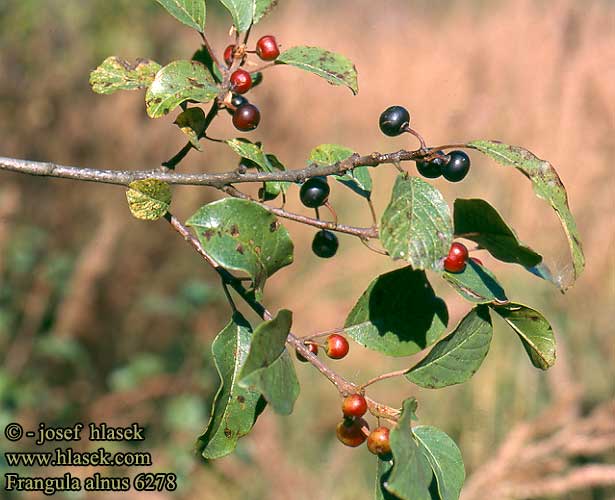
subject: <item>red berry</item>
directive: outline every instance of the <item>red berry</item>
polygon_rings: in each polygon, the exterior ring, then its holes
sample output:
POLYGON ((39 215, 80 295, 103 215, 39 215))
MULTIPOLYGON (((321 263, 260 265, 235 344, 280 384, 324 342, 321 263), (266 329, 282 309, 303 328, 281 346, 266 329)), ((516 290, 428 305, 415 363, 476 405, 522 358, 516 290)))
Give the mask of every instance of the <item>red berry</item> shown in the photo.
MULTIPOLYGON (((313 343, 306 343, 306 346, 311 353, 315 355, 319 354, 318 353, 318 348, 317 344, 313 343)), ((296 351, 296 355, 298 360, 302 362, 307 362, 307 359, 298 351, 296 351)))
POLYGON ((255 129, 258 125, 260 121, 260 113, 257 107, 249 103, 241 106, 236 109, 233 115, 232 121, 234 126, 241 131, 250 131, 255 129))
POLYGON ((362 429, 362 427, 369 429, 367 422, 361 418, 355 419, 344 419, 336 426, 336 434, 339 440, 345 445, 351 447, 356 447, 362 444, 367 439, 362 429))
POLYGON ((342 406, 342 411, 345 417, 361 417, 367 412, 368 406, 365 397, 359 394, 351 394, 344 399, 342 406))
POLYGON ((478 258, 474 257, 471 257, 470 260, 471 260, 477 264, 483 266, 483 262, 478 258))
POLYGON ((460 243, 456 242, 451 245, 448 256, 444 259, 444 269, 449 272, 453 272, 454 273, 463 271, 466 265, 468 258, 468 251, 466 247, 460 243))
POLYGON ((336 334, 331 334, 327 339, 325 349, 328 356, 333 359, 340 359, 346 356, 349 350, 349 344, 347 340, 342 335, 336 334))
POLYGON ((234 55, 233 53, 235 49, 235 45, 230 45, 228 46, 227 46, 224 52, 224 60, 226 64, 230 67, 233 61, 234 55))
POLYGON ((276 59, 280 55, 280 51, 276 41, 275 37, 270 35, 266 35, 259 39, 256 45, 256 51, 258 56, 262 59, 267 61, 271 61, 276 59))
POLYGON ((376 455, 383 456, 390 454, 391 450, 390 443, 390 430, 386 427, 382 426, 377 428, 369 434, 367 441, 367 445, 370 452, 376 455))
POLYGON ((252 79, 250 73, 247 71, 242 69, 238 69, 231 74, 230 81, 234 91, 240 94, 244 94, 251 88, 252 84, 252 79))

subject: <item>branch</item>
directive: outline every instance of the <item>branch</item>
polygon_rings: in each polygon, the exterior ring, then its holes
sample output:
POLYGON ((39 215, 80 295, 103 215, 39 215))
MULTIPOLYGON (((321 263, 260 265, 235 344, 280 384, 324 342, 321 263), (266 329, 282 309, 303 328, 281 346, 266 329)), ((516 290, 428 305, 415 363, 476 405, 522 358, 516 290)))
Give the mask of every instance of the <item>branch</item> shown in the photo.
POLYGON ((378 231, 377 227, 364 228, 360 227, 350 226, 333 222, 325 221, 290 212, 280 208, 273 207, 257 200, 231 186, 221 189, 231 196, 252 201, 264 208, 271 213, 277 216, 300 223, 317 227, 321 229, 325 229, 353 235, 359 237, 362 241, 371 238, 378 238, 378 231))
POLYGON ((28 160, 0 157, 0 170, 4 170, 34 175, 120 185, 127 185, 136 180, 151 178, 177 185, 203 185, 221 189, 231 184, 244 183, 256 183, 274 181, 282 181, 300 184, 309 178, 317 176, 342 175, 360 166, 376 166, 389 163, 394 164, 404 161, 414 161, 426 155, 425 151, 414 151, 400 150, 400 151, 384 154, 379 153, 363 156, 356 154, 341 162, 326 166, 318 166, 312 165, 305 168, 271 172, 241 172, 236 170, 222 173, 185 173, 171 172, 164 168, 145 170, 119 170, 88 168, 62 165, 49 162, 40 162, 28 160))
MULTIPOLYGON (((247 304, 264 320, 270 320, 274 317, 261 303, 253 299, 240 280, 235 277, 214 260, 205 250, 195 236, 174 216, 167 212, 165 218, 171 225, 205 260, 221 277, 225 283, 232 287, 247 304)), ((308 349, 304 340, 290 332, 286 341, 308 361, 335 386, 340 394, 344 396, 357 392, 358 386, 333 371, 308 349)), ((376 416, 396 420, 400 414, 399 410, 381 404, 369 398, 366 398, 370 412, 376 416)))

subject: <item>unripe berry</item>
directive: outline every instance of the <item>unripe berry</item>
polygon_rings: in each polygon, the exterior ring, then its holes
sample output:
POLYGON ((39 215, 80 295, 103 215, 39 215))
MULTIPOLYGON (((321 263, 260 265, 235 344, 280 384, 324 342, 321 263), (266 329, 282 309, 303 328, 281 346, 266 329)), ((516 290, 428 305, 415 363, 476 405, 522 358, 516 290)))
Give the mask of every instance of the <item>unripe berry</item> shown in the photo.
POLYGON ((362 444, 367 439, 362 429, 362 427, 369 429, 367 422, 361 418, 355 419, 345 419, 337 424, 336 431, 337 438, 345 445, 351 447, 356 447, 362 444))
POLYGON ((347 355, 349 351, 349 344, 345 337, 341 335, 337 334, 331 334, 327 339, 325 347, 326 352, 329 358, 334 359, 341 359, 347 355))
POLYGON ((404 132, 405 127, 409 125, 410 119, 409 111, 401 106, 391 106, 384 111, 380 116, 379 123, 380 128, 383 133, 388 136, 397 136, 404 132))
POLYGON ((300 191, 300 197, 301 201, 306 207, 315 208, 322 206, 327 200, 330 192, 330 188, 325 177, 312 177, 304 182, 301 186, 300 191))
POLYGON ((330 258, 334 256, 338 250, 339 244, 338 238, 333 232, 326 230, 320 230, 315 235, 312 244, 312 250, 315 255, 322 258, 330 258))
POLYGON ((256 51, 258 56, 262 59, 267 61, 271 61, 276 59, 280 55, 280 51, 276 41, 275 37, 270 35, 266 35, 259 39, 256 45, 256 51))
POLYGON ((232 73, 230 78, 230 82, 234 91, 240 94, 245 94, 252 86, 252 79, 250 73, 247 71, 242 69, 238 69, 232 73))
POLYGON ((469 254, 467 248, 462 243, 454 242, 451 246, 448 256, 444 259, 444 267, 446 271, 455 273, 463 271, 466 265, 468 258, 469 254))
POLYGON ((344 399, 342 405, 342 411, 344 416, 349 418, 356 417, 361 417, 367 412, 368 406, 365 397, 360 394, 351 394, 344 399))
POLYGON ((250 131, 255 129, 258 125, 260 121, 260 113, 257 107, 252 104, 244 104, 235 110, 232 121, 234 126, 241 131, 250 131))
POLYGON ((470 168, 470 158, 464 151, 453 151, 449 153, 449 160, 442 168, 442 174, 449 182, 458 182, 464 179, 468 173, 470 168))
MULTIPOLYGON (((315 355, 319 354, 318 353, 318 346, 314 343, 306 343, 306 346, 311 353, 315 355)), ((307 362, 308 360, 298 351, 296 351, 296 356, 299 361, 303 362, 307 362)))
POLYGON ((224 55, 223 55, 225 63, 230 67, 233 61, 233 53, 235 49, 235 45, 228 45, 224 51, 224 55))
POLYGON ((390 437, 390 431, 387 427, 381 426, 372 431, 369 435, 367 439, 367 445, 370 452, 374 454, 382 457, 391 454, 390 437))

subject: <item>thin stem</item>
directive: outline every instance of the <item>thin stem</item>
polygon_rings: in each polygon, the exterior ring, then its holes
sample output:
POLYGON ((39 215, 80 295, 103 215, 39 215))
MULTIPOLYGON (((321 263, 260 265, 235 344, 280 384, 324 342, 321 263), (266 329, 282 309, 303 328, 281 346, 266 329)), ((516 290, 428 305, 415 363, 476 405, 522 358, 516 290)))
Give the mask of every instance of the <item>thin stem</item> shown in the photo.
POLYGON ((237 313, 237 309, 236 305, 228 288, 228 287, 227 283, 223 280, 222 281, 222 286, 228 302, 233 312, 233 313, 237 313))
POLYGON ((403 369, 383 374, 373 378, 362 384, 358 387, 359 391, 363 391, 367 387, 377 382, 384 380, 401 376, 407 373, 409 369, 403 369))
POLYGON ((369 243, 369 240, 361 239, 362 244, 368 248, 369 250, 379 254, 382 255, 388 256, 389 255, 387 251, 380 249, 377 248, 373 246, 369 243))
POLYGON ((249 39, 251 31, 253 25, 251 24, 247 30, 246 31, 244 35, 244 37, 243 44, 246 45, 249 39))
POLYGON ((336 212, 333 208, 331 204, 327 201, 324 205, 329 211, 331 214, 334 220, 334 224, 337 225, 338 223, 338 217, 336 212))
POLYGON ((368 204, 370 212, 372 219, 373 226, 376 227, 378 226, 378 221, 377 216, 371 197, 367 196, 366 200, 368 204))
POLYGON ((227 186, 221 190, 231 196, 252 201, 279 217, 320 228, 353 235, 364 239, 377 238, 378 234, 377 228, 367 228, 351 226, 324 221, 310 217, 290 212, 280 208, 273 207, 253 198, 232 186, 227 186))
POLYGON ((424 150, 423 151, 427 149, 426 143, 421 134, 420 134, 409 126, 406 126, 404 130, 405 132, 409 133, 414 136, 419 140, 420 146, 420 150, 424 150))
POLYGON ((250 68, 250 73, 262 72, 263 71, 268 68, 275 66, 276 64, 275 62, 271 62, 258 67, 258 66, 255 68, 250 68))
POLYGON ((191 143, 187 142, 185 146, 175 155, 170 159, 162 163, 162 166, 172 170, 181 162, 190 151, 193 147, 191 143))
POLYGON ((211 58, 214 63, 217 67, 221 74, 224 74, 226 70, 226 66, 222 66, 216 54, 209 43, 207 38, 204 33, 200 33, 203 43, 211 58))
MULTIPOLYGON (((205 260, 220 276, 224 282, 234 289, 249 307, 264 320, 273 320, 273 315, 245 289, 241 282, 215 261, 204 249, 196 237, 174 216, 167 212, 164 217, 170 224, 205 260)), ((296 336, 291 332, 287 338, 287 342, 296 350, 336 387, 339 393, 344 396, 357 392, 357 385, 347 380, 328 367, 315 355, 309 349, 305 343, 304 339, 296 336)), ((374 415, 396 420, 400 414, 399 410, 387 406, 366 397, 370 412, 374 415)))
POLYGON ((344 332, 342 328, 334 328, 325 331, 316 333, 301 337, 304 341, 308 341, 317 338, 325 336, 328 336, 332 334, 344 332))

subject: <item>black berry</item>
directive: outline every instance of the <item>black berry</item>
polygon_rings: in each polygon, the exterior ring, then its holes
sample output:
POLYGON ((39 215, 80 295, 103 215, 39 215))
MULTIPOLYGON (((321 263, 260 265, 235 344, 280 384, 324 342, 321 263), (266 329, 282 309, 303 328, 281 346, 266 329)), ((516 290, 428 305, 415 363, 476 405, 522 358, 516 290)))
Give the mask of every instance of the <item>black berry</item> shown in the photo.
POLYGON ((315 208, 322 206, 327 201, 330 191, 326 178, 322 177, 312 177, 303 183, 300 189, 300 197, 301 201, 306 207, 315 208))
MULTIPOLYGON (((424 177, 429 178, 436 178, 442 175, 442 168, 446 165, 446 160, 442 158, 435 157, 429 161, 417 161, 416 164, 418 172, 424 177)), ((437 154, 444 155, 446 154, 442 151, 437 151, 437 154)))
POLYGON ((326 230, 317 231, 312 243, 312 250, 316 256, 323 258, 330 258, 334 256, 338 250, 339 244, 337 237, 333 232, 326 230))
POLYGON ((408 110, 401 106, 391 106, 384 111, 380 116, 379 123, 380 128, 383 133, 388 136, 399 136, 409 124, 410 120, 410 116, 408 110))
POLYGON ((260 113, 257 107, 250 103, 242 105, 235 110, 232 121, 234 126, 241 131, 250 131, 255 129, 258 125, 260 121, 260 113))
POLYGON ((464 179, 468 173, 470 168, 470 158, 464 151, 453 151, 449 153, 449 161, 442 167, 442 175, 449 181, 454 182, 458 182, 464 179))
POLYGON ((232 115, 236 111, 234 110, 245 104, 249 104, 249 103, 248 99, 241 95, 233 92, 230 103, 231 104, 233 108, 226 108, 227 112, 228 112, 232 115))

